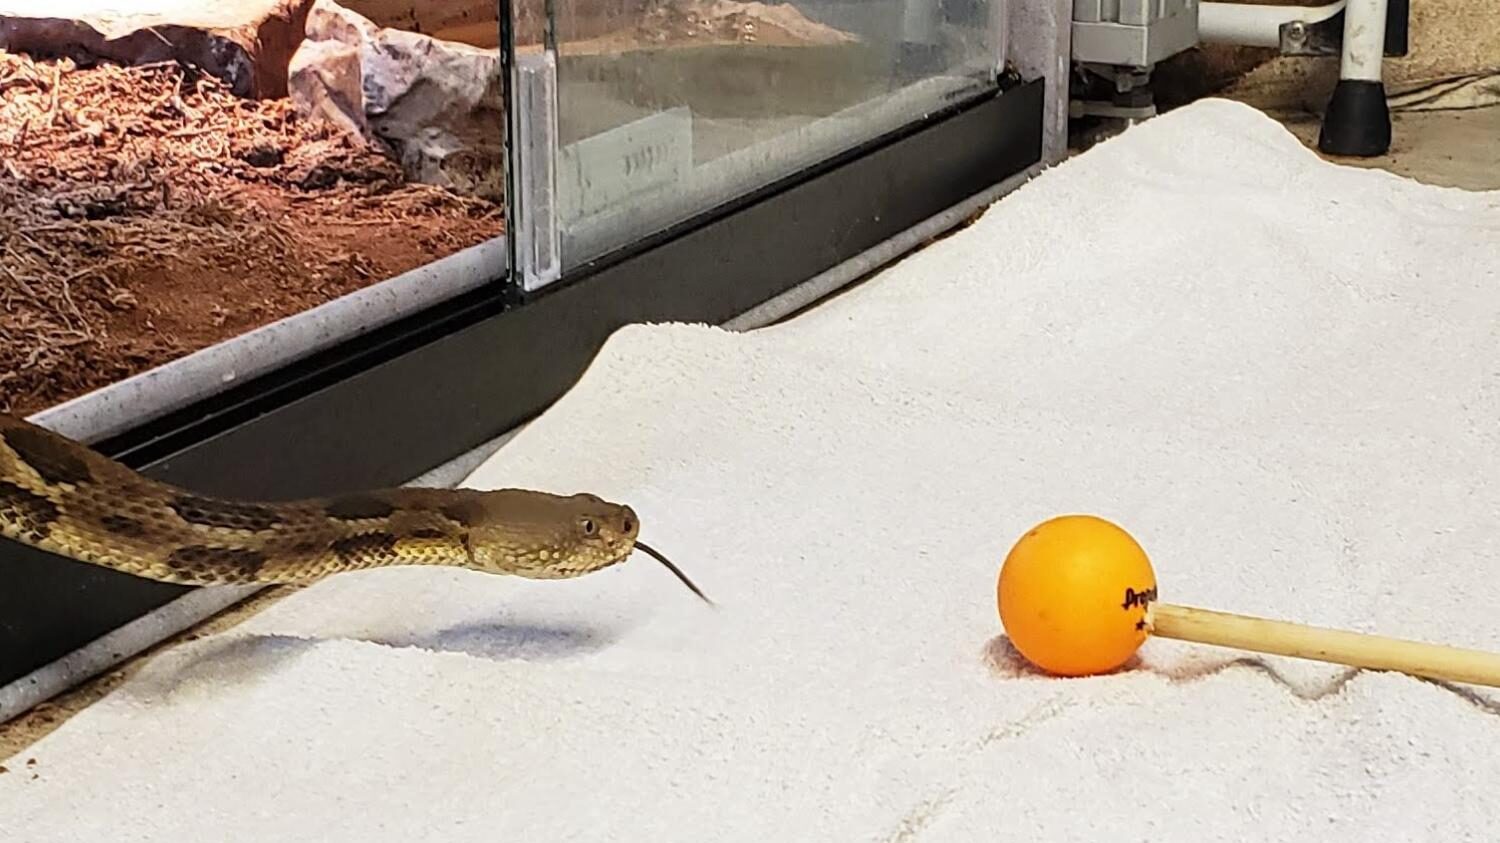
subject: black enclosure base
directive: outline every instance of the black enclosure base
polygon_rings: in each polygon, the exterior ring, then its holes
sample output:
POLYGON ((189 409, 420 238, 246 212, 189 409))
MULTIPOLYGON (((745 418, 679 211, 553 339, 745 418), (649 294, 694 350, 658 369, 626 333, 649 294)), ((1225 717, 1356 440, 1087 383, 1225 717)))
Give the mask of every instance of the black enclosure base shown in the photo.
MULTIPOLYGON (((278 500, 399 484, 488 441, 540 412, 574 384, 609 334, 626 324, 649 321, 724 322, 1040 161, 1044 83, 1038 79, 961 106, 765 191, 570 279, 530 301, 510 301, 496 288, 460 298, 98 444, 97 449, 168 482, 211 495, 278 500)), ((0 590, 0 687, 10 683, 186 592, 186 588, 147 581, 0 541, 5 587, 0 590)))

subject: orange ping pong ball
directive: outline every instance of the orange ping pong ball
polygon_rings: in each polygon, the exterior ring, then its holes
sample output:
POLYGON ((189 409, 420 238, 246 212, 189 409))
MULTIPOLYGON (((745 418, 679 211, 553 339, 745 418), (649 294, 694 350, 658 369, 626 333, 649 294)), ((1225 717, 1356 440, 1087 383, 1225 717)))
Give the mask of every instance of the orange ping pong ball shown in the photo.
POLYGON ((1057 675, 1076 676, 1108 672, 1124 664, 1146 639, 1145 606, 1156 597, 1156 577, 1146 553, 1128 533, 1109 521, 1090 515, 1068 515, 1047 520, 1027 532, 1014 546, 1003 563, 996 586, 1001 623, 1015 648, 1038 668, 1057 675))

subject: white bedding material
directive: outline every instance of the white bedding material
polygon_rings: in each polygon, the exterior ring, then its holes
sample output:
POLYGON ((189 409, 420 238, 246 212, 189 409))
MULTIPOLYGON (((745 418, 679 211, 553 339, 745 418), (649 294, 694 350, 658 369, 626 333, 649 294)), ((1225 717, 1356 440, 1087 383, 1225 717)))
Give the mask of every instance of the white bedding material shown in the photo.
POLYGON ((14 759, 0 778, 0 820, 6 840, 831 840, 1154 839, 1490 839, 1500 807, 1500 693, 1153 639, 1131 671, 1108 677, 1056 681, 1023 668, 1001 638, 992 590, 1002 556, 1031 524, 1060 512, 1093 511, 1125 524, 1152 554, 1166 601, 1500 650, 1500 195, 1457 192, 1321 162, 1260 113, 1210 100, 1145 123, 1036 179, 967 229, 905 260, 871 283, 786 325, 742 335, 696 326, 633 327, 616 334, 577 387, 471 477, 468 486, 590 490, 637 507, 647 540, 675 558, 722 606, 708 610, 648 558, 575 582, 529 582, 458 571, 407 569, 344 575, 298 593, 230 632, 173 649, 116 692, 14 759))

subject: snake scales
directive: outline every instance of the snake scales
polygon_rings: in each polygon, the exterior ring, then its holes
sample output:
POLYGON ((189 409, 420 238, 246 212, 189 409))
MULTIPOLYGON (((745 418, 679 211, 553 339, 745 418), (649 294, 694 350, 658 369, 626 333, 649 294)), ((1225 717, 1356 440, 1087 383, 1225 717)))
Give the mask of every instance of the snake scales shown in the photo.
POLYGON ((637 548, 657 559, 706 602, 708 598, 665 557, 638 541, 639 521, 631 508, 588 494, 565 496, 523 489, 495 490, 396 488, 289 502, 248 502, 202 496, 149 478, 81 444, 16 417, 0 414, 0 535, 46 551, 145 578, 187 585, 308 583, 339 572, 398 565, 453 566, 536 579, 574 578, 621 563, 637 548))

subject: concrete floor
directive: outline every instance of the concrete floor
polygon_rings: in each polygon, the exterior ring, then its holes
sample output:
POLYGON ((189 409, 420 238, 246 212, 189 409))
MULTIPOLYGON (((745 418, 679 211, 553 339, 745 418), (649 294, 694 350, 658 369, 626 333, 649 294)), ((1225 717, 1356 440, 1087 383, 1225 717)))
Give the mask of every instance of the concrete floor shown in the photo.
MULTIPOLYGON (((1380 158, 1339 160, 1343 164, 1380 168, 1430 184, 1477 190, 1500 190, 1500 106, 1465 111, 1408 113, 1395 116, 1392 154, 1380 158)), ((175 643, 231 628, 288 592, 287 588, 273 587, 132 659, 112 671, 65 694, 0 727, 0 760, 16 755, 93 702, 106 696, 137 670, 145 660, 175 643)), ((1284 125, 1314 148, 1319 124, 1315 116, 1303 114, 1279 115, 1284 125)))
MULTIPOLYGON (((1392 118, 1393 128, 1392 149, 1388 155, 1372 159, 1338 159, 1339 163, 1385 169, 1429 184, 1475 190, 1500 190, 1500 105, 1470 110, 1395 113, 1392 118)), ((1321 122, 1315 114, 1276 115, 1290 130, 1311 147, 1315 148, 1321 122)))

